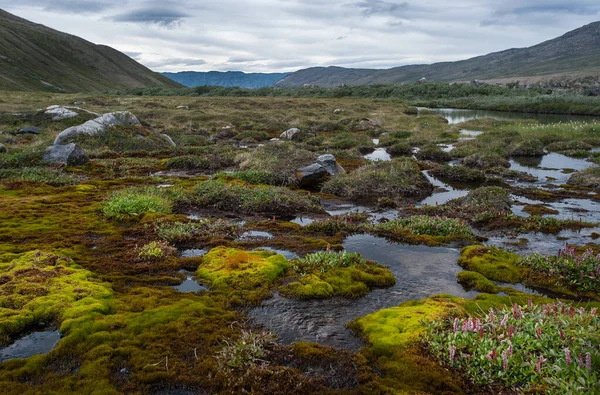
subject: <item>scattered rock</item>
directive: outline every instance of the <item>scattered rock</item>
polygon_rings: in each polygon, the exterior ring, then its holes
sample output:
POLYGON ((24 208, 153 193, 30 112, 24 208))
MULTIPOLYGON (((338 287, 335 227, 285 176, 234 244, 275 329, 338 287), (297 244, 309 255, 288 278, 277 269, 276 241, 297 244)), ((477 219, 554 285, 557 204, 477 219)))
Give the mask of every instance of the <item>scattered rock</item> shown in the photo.
POLYGON ((82 105, 86 103, 81 101, 76 101, 72 103, 74 104, 72 105, 82 105))
POLYGON ((70 144, 49 146, 44 151, 42 161, 52 165, 62 165, 75 166, 85 164, 90 161, 85 151, 75 144, 70 142, 70 144))
POLYGON ((126 125, 138 125, 140 122, 137 117, 130 112, 126 111, 118 112, 108 113, 92 120, 90 120, 80 125, 68 128, 59 134, 53 144, 58 145, 66 143, 69 138, 78 136, 79 135, 84 135, 93 136, 106 130, 109 126, 126 125))
POLYGON ((330 154, 320 155, 317 159, 317 164, 319 164, 325 168, 329 175, 340 174, 345 174, 346 172, 341 165, 338 164, 335 157, 330 154))
POLYGON ((364 119, 360 121, 361 126, 362 125, 367 125, 370 127, 375 128, 380 126, 378 122, 374 120, 370 119, 364 119))
POLYGON ((15 133, 18 134, 39 134, 44 133, 39 128, 31 126, 27 126, 20 129, 15 133))
POLYGON ((7 149, 5 145, 1 143, 0 144, 0 153, 6 153, 7 151, 7 149))
POLYGON ((341 109, 336 109, 332 112, 335 114, 338 114, 343 112, 343 110, 341 109))
POLYGON ((78 113, 66 107, 56 105, 46 107, 45 114, 52 116, 52 121, 58 121, 66 119, 73 118, 79 116, 78 113))
POLYGON ((296 128, 291 128, 282 133, 280 136, 281 139, 293 140, 294 138, 294 136, 298 136, 303 133, 302 132, 300 129, 296 128))
POLYGON ((315 163, 310 165, 296 170, 296 174, 298 181, 299 185, 305 187, 314 187, 320 184, 327 178, 329 174, 326 168, 322 165, 318 163, 315 163))
POLYGON ((187 106, 180 105, 182 106, 177 106, 176 109, 187 110, 191 109, 188 107, 190 106, 185 105, 187 106))

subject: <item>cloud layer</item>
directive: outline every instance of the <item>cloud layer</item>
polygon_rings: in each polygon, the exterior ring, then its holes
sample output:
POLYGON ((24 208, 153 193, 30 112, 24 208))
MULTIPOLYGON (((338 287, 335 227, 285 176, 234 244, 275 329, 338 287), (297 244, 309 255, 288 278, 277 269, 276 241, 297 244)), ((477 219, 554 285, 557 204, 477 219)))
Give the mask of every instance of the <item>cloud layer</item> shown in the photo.
POLYGON ((528 0, 525 5, 522 0, 456 0, 450 3, 446 0, 329 0, 221 0, 217 2, 182 0, 178 1, 164 0, 19 0, 0 0, 0 8, 32 21, 79 36, 93 42, 109 45, 128 54, 156 71, 211 70, 239 70, 251 72, 292 71, 305 67, 334 65, 361 68, 387 68, 408 64, 458 60, 508 48, 530 46, 591 22, 600 20, 600 2, 596 0, 528 0))

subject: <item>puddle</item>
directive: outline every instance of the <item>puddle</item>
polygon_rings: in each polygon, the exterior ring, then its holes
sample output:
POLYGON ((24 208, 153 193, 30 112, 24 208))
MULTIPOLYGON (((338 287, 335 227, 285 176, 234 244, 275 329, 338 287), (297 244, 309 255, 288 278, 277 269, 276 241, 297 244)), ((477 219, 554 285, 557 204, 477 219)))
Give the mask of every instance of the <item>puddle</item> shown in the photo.
POLYGON ((592 233, 600 233, 600 228, 597 227, 593 228, 586 228, 579 231, 569 230, 564 230, 555 235, 538 233, 529 233, 519 234, 515 239, 507 236, 494 236, 489 238, 486 244, 494 245, 522 255, 527 255, 534 252, 546 255, 555 255, 565 244, 565 242, 575 245, 584 245, 593 241, 590 237, 592 233), (504 244, 507 242, 511 243, 518 242, 521 239, 527 239, 529 243, 522 245, 516 245, 504 244))
POLYGON ((35 355, 48 353, 54 348, 60 339, 60 335, 59 331, 53 330, 41 331, 31 333, 19 339, 12 344, 0 350, 0 362, 16 358, 27 358, 35 355))
POLYGON ((254 249, 255 250, 263 250, 277 253, 278 254, 282 255, 288 260, 290 260, 295 259, 301 257, 296 253, 291 251, 285 250, 275 249, 271 247, 259 247, 254 249))
MULTIPOLYGON (((510 169, 528 173, 539 178, 537 184, 549 182, 553 184, 565 184, 571 175, 571 173, 564 173, 562 169, 582 170, 589 167, 598 166, 586 160, 568 157, 564 155, 556 153, 550 153, 541 157, 514 157, 510 159, 510 169)), ((523 183, 525 185, 531 185, 533 184, 523 183)))
POLYGON ((481 131, 476 131, 464 129, 462 129, 461 131, 460 129, 460 134, 463 135, 473 137, 479 136, 480 135, 484 133, 481 131))
POLYGON ((249 231, 244 232, 238 239, 238 241, 246 241, 256 239, 256 238, 273 239, 274 237, 271 233, 264 231, 249 230, 249 231))
POLYGON ((172 287, 176 290, 183 293, 196 293, 200 291, 208 291, 208 288, 201 284, 193 278, 194 273, 189 271, 184 270, 180 270, 180 273, 184 273, 186 275, 186 279, 182 283, 178 285, 172 287))
POLYGON ((322 205, 326 212, 332 216, 349 214, 356 213, 366 213, 372 216, 372 219, 377 222, 383 219, 391 220, 398 218, 398 212, 395 210, 383 210, 383 211, 368 207, 364 206, 358 206, 351 203, 337 203, 329 201, 323 201, 322 205))
POLYGON ((188 250, 184 250, 181 254, 181 257, 186 258, 200 257, 206 254, 209 251, 206 249, 186 249, 188 250))
POLYGON ((315 219, 306 217, 297 217, 290 221, 290 222, 298 224, 302 226, 305 226, 314 222, 315 222, 315 219))
POLYGON ((388 266, 398 281, 393 287, 373 290, 365 296, 354 300, 339 298, 305 301, 288 299, 278 294, 266 301, 259 307, 250 310, 249 315, 255 322, 263 324, 279 336, 282 342, 289 343, 296 341, 318 342, 322 344, 356 350, 364 344, 345 327, 346 323, 354 319, 387 307, 395 306, 405 301, 420 299, 439 293, 447 293, 462 297, 471 298, 478 293, 474 291, 466 291, 456 282, 456 274, 463 270, 456 264, 460 254, 458 250, 442 247, 413 246, 391 243, 382 238, 366 235, 356 235, 346 239, 343 244, 345 249, 350 252, 359 252, 367 259, 372 259, 388 266))
POLYGON ((376 148, 374 152, 371 153, 364 156, 365 159, 373 161, 391 161, 392 159, 391 157, 384 148, 376 148))
POLYGON ((470 190, 462 190, 453 188, 451 185, 447 184, 436 178, 430 175, 428 171, 423 171, 423 173, 428 180, 437 188, 442 188, 446 190, 442 192, 435 192, 430 196, 426 198, 419 202, 418 206, 431 205, 429 206, 441 205, 446 203, 450 200, 461 197, 466 196, 470 190))

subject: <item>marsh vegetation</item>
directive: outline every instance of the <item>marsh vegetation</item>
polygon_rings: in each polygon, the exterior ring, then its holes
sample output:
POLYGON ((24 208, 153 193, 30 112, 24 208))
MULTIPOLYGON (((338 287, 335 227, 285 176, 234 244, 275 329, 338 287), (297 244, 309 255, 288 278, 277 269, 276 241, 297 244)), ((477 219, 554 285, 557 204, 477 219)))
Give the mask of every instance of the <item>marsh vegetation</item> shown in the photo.
MULTIPOLYGON (((419 110, 396 99, 450 102, 462 94, 491 109, 478 95, 502 96, 500 91, 426 86, 385 91, 382 87, 325 89, 305 90, 258 90, 249 98, 240 90, 130 91, 134 95, 5 93, 0 105, 0 239, 0 391, 9 394, 62 393, 426 393, 599 392, 600 247, 595 242, 600 236, 599 157, 600 123, 592 118, 570 122, 551 122, 528 119, 476 118, 453 124, 436 112, 419 110), (111 126, 93 136, 80 135, 72 140, 86 153, 49 163, 46 152, 61 131, 114 111, 131 111, 140 124, 111 126), (56 121, 38 108, 75 103, 91 112, 56 121), (27 355, 13 352, 21 343, 59 332, 60 339, 27 355), (40 133, 21 133, 26 126, 38 127, 40 133), (188 281, 195 287, 178 287, 188 281)), ((520 104, 525 96, 539 109, 560 100, 544 93, 517 89, 502 98, 520 104)), ((582 103, 563 96, 576 113, 596 114, 594 97, 582 103)))

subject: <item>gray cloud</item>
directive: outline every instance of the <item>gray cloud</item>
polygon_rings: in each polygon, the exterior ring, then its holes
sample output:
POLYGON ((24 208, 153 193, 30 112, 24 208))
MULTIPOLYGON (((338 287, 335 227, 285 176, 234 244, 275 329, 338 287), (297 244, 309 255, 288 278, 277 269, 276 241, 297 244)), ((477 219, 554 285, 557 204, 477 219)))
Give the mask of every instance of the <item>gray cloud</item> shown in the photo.
POLYGON ((376 15, 380 14, 399 17, 403 16, 404 12, 411 6, 406 2, 401 3, 389 2, 381 0, 364 0, 359 2, 353 3, 352 6, 362 9, 363 15, 368 16, 376 15))
POLYGON ((192 16, 189 14, 175 9, 171 9, 164 7, 149 7, 147 8, 141 8, 116 15, 109 18, 110 20, 118 22, 142 23, 160 25, 158 26, 173 28, 182 23, 187 17, 192 16))
POLYGON ((165 59, 154 61, 147 61, 143 62, 147 67, 154 68, 159 68, 169 66, 201 66, 206 64, 206 61, 201 59, 196 59, 174 58, 165 59))
POLYGON ((19 16, 80 37, 93 42, 108 45, 128 54, 155 71, 208 70, 240 70, 250 72, 294 71, 305 67, 337 65, 360 68, 385 68, 410 64, 458 60, 509 48, 530 46, 558 36, 583 25, 600 19, 600 0, 468 0, 346 0, 221 0, 217 1, 177 0, 0 0, 0 8, 19 16))

